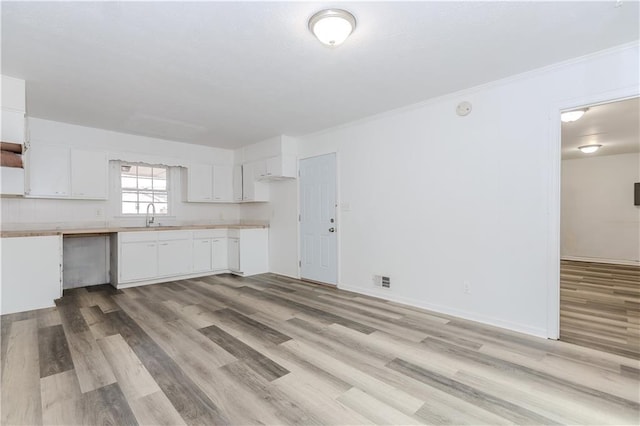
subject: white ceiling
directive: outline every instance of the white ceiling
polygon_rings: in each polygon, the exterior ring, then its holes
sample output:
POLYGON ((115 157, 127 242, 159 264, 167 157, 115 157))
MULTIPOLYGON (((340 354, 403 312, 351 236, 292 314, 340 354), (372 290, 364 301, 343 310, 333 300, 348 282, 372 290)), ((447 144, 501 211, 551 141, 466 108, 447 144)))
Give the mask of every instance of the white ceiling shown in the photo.
POLYGON ((299 136, 392 109, 638 39, 638 1, 624 1, 621 8, 612 0, 603 2, 147 2, 2 2, 2 73, 27 80, 28 112, 31 116, 142 135, 228 148, 237 147, 280 134, 299 136), (358 22, 355 32, 343 45, 333 49, 321 45, 307 30, 307 19, 318 10, 335 5, 352 11, 358 22))
POLYGON ((586 113, 578 121, 567 123, 562 123, 562 159, 570 159, 587 158, 595 156, 611 155, 640 152, 640 97, 626 100, 589 107, 586 113), (579 151, 578 147, 592 144, 602 144, 601 148, 594 153, 586 154, 579 151))

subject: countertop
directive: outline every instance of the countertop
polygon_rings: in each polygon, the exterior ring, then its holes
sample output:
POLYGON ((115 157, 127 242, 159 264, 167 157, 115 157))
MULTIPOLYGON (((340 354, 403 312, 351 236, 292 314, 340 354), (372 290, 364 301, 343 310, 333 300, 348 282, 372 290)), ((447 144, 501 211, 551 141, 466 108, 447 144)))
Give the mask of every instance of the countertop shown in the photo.
POLYGON ((64 228, 42 229, 4 230, 0 231, 0 237, 4 238, 17 237, 44 236, 52 236, 59 235, 66 236, 94 234, 108 234, 122 232, 151 231, 176 230, 222 229, 245 229, 268 228, 267 224, 254 224, 245 223, 241 224, 215 224, 193 225, 160 226, 142 227, 103 227, 81 228, 64 228))

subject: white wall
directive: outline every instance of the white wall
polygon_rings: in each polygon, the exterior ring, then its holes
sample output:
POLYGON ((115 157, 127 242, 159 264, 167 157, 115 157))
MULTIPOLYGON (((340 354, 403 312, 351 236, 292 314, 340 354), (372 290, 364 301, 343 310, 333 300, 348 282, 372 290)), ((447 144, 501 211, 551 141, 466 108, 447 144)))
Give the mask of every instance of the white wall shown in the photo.
POLYGON ((634 205, 634 182, 640 182, 640 153, 628 154, 592 157, 562 161, 562 192, 561 253, 563 258, 576 260, 597 261, 640 265, 640 207, 634 205))
MULTIPOLYGON (((638 45, 634 44, 446 96, 299 139, 299 158, 333 152, 338 152, 338 189, 339 205, 349 204, 349 211, 339 211, 339 287, 403 302, 541 336, 554 336, 549 291, 558 265, 553 260, 554 230, 559 212, 554 212, 554 175, 559 159, 559 110, 589 97, 606 96, 614 91, 638 91, 638 45), (372 285, 373 273, 391 276, 392 288, 384 291, 372 285), (464 99, 473 103, 473 112, 463 119, 455 114, 455 106, 464 99), (463 294, 463 281, 470 281, 471 294, 463 294)), ((280 271, 296 271, 298 259, 291 251, 299 238, 291 232, 295 218, 289 217, 288 226, 271 227, 271 239, 279 235, 280 244, 272 246, 270 256, 277 258, 280 271)), ((292 185, 263 211, 265 216, 282 217, 297 204, 297 189, 292 185)), ((256 214, 255 208, 250 213, 243 205, 241 216, 256 214)))
MULTIPOLYGON (((31 144, 52 144, 109 151, 110 158, 121 158, 125 157, 147 159, 151 161, 167 159, 173 163, 186 164, 192 162, 202 163, 207 162, 223 164, 234 164, 233 151, 114 132, 104 130, 33 118, 28 118, 31 144)), ((144 218, 130 219, 119 217, 119 193, 117 189, 117 168, 115 162, 110 169, 110 199, 106 201, 41 199, 21 198, 2 198, 1 219, 3 228, 30 226, 49 226, 53 224, 64 226, 93 226, 131 224, 144 225, 144 218)), ((173 202, 171 218, 161 218, 160 223, 184 223, 233 222, 239 220, 239 206, 231 204, 182 203, 182 176, 177 167, 170 175, 173 202)))

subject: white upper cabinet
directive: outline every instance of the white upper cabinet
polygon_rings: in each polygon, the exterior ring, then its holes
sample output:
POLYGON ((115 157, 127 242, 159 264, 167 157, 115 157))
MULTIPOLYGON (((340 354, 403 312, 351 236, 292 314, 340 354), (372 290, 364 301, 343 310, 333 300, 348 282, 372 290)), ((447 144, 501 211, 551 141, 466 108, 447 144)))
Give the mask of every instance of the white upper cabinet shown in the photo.
POLYGON ((74 149, 71 149, 71 196, 75 198, 92 199, 108 199, 108 160, 105 152, 74 149))
POLYGON ((260 174, 266 170, 264 161, 255 161, 257 162, 245 163, 242 168, 242 177, 243 201, 269 201, 269 189, 266 184, 257 181, 260 174))
POLYGON ((190 166, 189 165, 187 179, 187 201, 194 202, 212 202, 213 184, 213 171, 211 165, 197 165, 195 164, 190 166))
POLYGON ((187 201, 192 202, 233 202, 233 166, 229 165, 216 165, 194 164, 188 167, 187 178, 187 201))
POLYGON ((2 108, 1 115, 2 122, 1 131, 1 138, 2 142, 7 142, 20 144, 24 144, 25 126, 25 122, 24 113, 19 111, 9 110, 2 108))
POLYGON ((232 179, 233 183, 232 182, 233 188, 233 202, 241 202, 243 199, 243 182, 242 165, 233 165, 233 175, 232 179))
MULTIPOLYGON (((23 80, 1 75, 0 104, 1 115, 0 136, 1 141, 23 145, 25 141, 25 81, 23 80)), ((0 167, 0 193, 8 195, 24 195, 25 190, 24 169, 20 167, 0 167)))
POLYGON ((297 177, 296 157, 288 156, 277 156, 264 160, 265 165, 263 173, 258 178, 262 180, 272 180, 293 179, 297 177))
POLYGON ((217 202, 228 202, 233 201, 233 166, 229 165, 213 165, 213 200, 217 202))
POLYGON ((26 194, 30 196, 50 198, 65 198, 70 196, 70 150, 68 147, 52 145, 32 145, 27 151, 27 177, 28 181, 26 194))
POLYGON ((26 195, 33 197, 52 198, 98 199, 108 199, 108 160, 105 152, 70 148, 66 146, 54 145, 32 145, 27 151, 27 173, 28 179, 26 195))

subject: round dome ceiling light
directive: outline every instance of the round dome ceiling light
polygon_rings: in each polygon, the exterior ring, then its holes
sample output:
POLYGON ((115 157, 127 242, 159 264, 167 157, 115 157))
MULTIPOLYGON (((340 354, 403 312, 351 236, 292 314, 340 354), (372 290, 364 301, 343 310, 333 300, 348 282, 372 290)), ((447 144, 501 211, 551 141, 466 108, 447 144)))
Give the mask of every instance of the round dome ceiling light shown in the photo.
POLYGON ((579 150, 583 153, 588 154, 596 152, 602 145, 600 144, 592 144, 590 145, 586 145, 578 147, 579 150))
POLYGON ((325 9, 314 14, 309 20, 308 26, 310 30, 322 43, 333 47, 338 45, 345 41, 348 36, 352 33, 356 26, 356 18, 350 13, 341 9, 325 9))
POLYGON ((583 109, 572 110, 574 111, 569 111, 561 113, 561 121, 566 123, 567 122, 573 122, 578 120, 587 112, 588 108, 581 108, 583 109))

